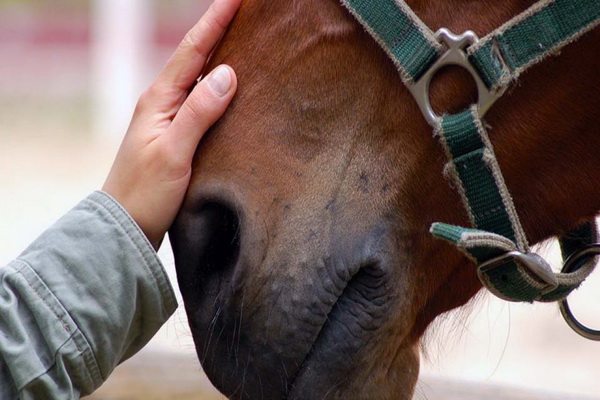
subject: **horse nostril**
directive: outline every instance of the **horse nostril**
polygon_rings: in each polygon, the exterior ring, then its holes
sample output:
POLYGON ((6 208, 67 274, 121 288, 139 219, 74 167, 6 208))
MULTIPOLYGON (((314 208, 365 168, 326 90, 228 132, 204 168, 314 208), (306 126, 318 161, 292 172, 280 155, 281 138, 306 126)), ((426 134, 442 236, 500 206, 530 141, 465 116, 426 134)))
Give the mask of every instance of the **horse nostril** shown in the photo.
POLYGON ((222 202, 214 201, 207 201, 198 207, 183 209, 169 232, 174 252, 179 285, 183 295, 198 299, 218 293, 221 287, 230 280, 240 255, 240 247, 241 243, 240 234, 241 221, 236 210, 222 202))
POLYGON ((202 219, 206 228, 211 233, 205 236, 204 248, 200 255, 199 264, 204 274, 208 274, 216 272, 223 272, 234 267, 239 256, 240 246, 240 221, 235 211, 228 207, 222 204, 214 202, 209 202, 203 206, 199 213, 198 217, 202 219))

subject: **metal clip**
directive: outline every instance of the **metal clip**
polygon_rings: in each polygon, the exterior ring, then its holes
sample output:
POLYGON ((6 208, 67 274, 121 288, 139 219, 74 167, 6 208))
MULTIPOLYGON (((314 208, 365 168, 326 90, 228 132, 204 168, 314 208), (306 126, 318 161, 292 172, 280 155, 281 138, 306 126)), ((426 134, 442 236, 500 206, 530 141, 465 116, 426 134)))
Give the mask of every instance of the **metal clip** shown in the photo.
MULTIPOLYGON (((568 325, 577 333, 581 336, 589 340, 600 341, 600 330, 596 330, 589 328, 578 321, 573 314, 569 306, 567 299, 565 298, 559 302, 559 308, 563 317, 568 325)), ((562 270, 563 273, 571 273, 576 270, 590 258, 600 255, 600 244, 593 244, 582 248, 567 259, 562 270)))
POLYGON ((511 251, 500 256, 489 260, 479 265, 477 271, 480 281, 497 296, 505 300, 512 301, 515 300, 506 297, 493 288, 489 288, 489 280, 484 276, 490 271, 499 268, 509 263, 515 263, 523 267, 529 271, 531 275, 546 285, 540 295, 544 295, 555 290, 558 286, 557 278, 548 264, 542 257, 534 253, 523 253, 519 251, 511 251))
POLYGON ((478 91, 478 100, 477 104, 480 116, 483 117, 496 100, 501 97, 504 92, 505 88, 501 88, 497 90, 490 91, 485 84, 477 71, 470 62, 464 49, 468 46, 475 44, 479 40, 476 34, 470 30, 458 35, 454 34, 445 27, 437 31, 436 36, 439 42, 447 45, 447 51, 439 57, 436 61, 422 76, 419 80, 408 86, 408 88, 414 97, 426 120, 432 127, 437 128, 441 120, 441 116, 437 115, 431 106, 429 92, 430 84, 433 77, 440 69, 448 65, 455 65, 463 68, 471 74, 476 84, 478 91))

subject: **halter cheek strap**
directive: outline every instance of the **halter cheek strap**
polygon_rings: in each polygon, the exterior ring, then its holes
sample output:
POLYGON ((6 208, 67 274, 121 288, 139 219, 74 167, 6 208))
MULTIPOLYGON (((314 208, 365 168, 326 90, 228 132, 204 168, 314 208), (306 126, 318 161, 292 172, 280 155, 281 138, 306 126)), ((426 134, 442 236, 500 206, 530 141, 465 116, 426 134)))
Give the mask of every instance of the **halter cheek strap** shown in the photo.
POLYGON ((510 301, 561 301, 593 271, 596 251, 586 251, 587 246, 597 241, 596 223, 590 222, 560 238, 564 258, 573 253, 586 254, 565 273, 555 274, 543 258, 530 252, 526 237, 498 164, 482 118, 491 105, 522 72, 600 24, 600 0, 543 0, 480 40, 470 31, 457 36, 444 29, 435 34, 413 13, 403 0, 340 0, 381 46, 395 64, 405 85, 409 88, 447 153, 449 160, 445 171, 456 183, 474 228, 467 228, 437 223, 430 228, 433 234, 454 244, 478 264, 478 274, 484 286, 497 296, 510 301), (469 71, 477 83, 479 94, 478 103, 458 114, 437 116, 429 104, 429 82, 438 69, 449 64, 456 64, 469 71))

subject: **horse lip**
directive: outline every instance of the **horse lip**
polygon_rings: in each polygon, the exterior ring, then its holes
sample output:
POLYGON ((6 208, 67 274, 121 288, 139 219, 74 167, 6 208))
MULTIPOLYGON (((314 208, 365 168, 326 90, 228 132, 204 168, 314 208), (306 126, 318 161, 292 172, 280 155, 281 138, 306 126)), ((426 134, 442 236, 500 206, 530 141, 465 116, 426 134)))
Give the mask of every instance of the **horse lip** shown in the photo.
MULTIPOLYGON (((356 354, 369 339, 371 335, 380 325, 385 305, 389 299, 386 282, 387 274, 378 267, 368 266, 359 269, 348 281, 327 315, 325 321, 295 374, 289 381, 286 400, 298 400, 306 398, 305 390, 298 388, 304 385, 303 381, 307 372, 316 358, 322 358, 323 351, 320 347, 327 346, 321 344, 332 341, 332 336, 340 340, 333 340, 337 345, 346 338, 345 350, 342 354, 356 354), (355 322, 360 319, 355 317, 346 303, 357 304, 351 297, 356 295, 360 290, 359 286, 370 286, 365 284, 365 278, 374 278, 382 281, 381 287, 368 287, 369 290, 382 288, 384 293, 379 294, 368 300, 367 305, 377 311, 373 313, 375 317, 370 328, 366 329, 359 323, 355 324, 360 327, 362 337, 359 339, 351 333, 352 328, 345 326, 343 320, 349 316, 351 321, 355 322), (344 332, 343 337, 338 337, 338 332, 344 332)), ((349 359, 337 359, 325 357, 330 361, 338 366, 343 370, 349 367, 353 360, 349 359)), ((327 390, 331 390, 334 385, 327 385, 327 390)))

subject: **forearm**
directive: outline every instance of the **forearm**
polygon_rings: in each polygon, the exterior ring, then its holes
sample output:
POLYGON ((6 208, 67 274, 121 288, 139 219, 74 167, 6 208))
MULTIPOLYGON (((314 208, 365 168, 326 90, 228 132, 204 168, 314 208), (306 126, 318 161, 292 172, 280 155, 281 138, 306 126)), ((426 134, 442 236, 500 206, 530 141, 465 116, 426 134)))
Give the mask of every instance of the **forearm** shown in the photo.
POLYGON ((42 235, 15 261, 0 271, 0 398, 75 398, 92 392, 103 382, 117 365, 143 347, 175 310, 176 306, 172 289, 162 266, 150 244, 138 227, 124 210, 106 194, 96 192, 86 199, 42 235))

